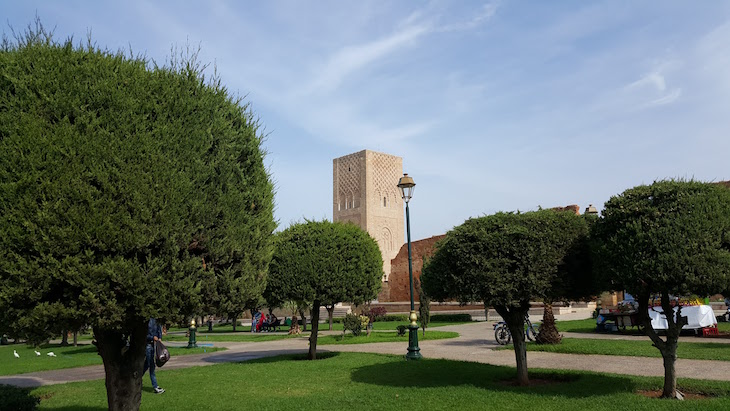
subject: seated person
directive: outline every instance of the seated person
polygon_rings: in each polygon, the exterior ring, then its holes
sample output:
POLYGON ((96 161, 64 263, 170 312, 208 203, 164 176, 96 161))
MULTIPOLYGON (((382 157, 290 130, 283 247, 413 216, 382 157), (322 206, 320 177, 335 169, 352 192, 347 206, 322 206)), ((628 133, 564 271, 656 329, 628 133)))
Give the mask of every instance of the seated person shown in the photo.
POLYGON ((263 324, 265 320, 264 316, 260 313, 257 314, 259 315, 258 320, 256 326, 256 330, 257 332, 261 332, 262 330, 263 324))
POLYGON ((279 327, 281 325, 281 321, 273 314, 272 314, 269 320, 269 331, 276 331, 277 327, 279 327))

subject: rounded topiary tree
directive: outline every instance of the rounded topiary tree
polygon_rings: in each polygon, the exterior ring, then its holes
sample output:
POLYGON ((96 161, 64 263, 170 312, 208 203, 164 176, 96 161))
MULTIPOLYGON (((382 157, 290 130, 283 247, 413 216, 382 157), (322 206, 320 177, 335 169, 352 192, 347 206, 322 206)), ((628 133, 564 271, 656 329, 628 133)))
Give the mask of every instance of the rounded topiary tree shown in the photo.
POLYGON ((494 307, 508 325, 514 343, 519 385, 529 384, 526 359, 524 321, 529 309, 531 299, 548 296, 559 275, 568 255, 581 240, 580 233, 586 232, 584 219, 571 213, 548 210, 520 213, 503 213, 471 219, 447 233, 446 237, 437 244, 437 250, 424 268, 421 279, 423 288, 429 296, 437 300, 457 299, 462 302, 472 302, 481 301, 494 307))
POLYGON ((365 231, 353 224, 323 221, 310 221, 294 224, 277 235, 275 252, 271 263, 267 288, 265 293, 267 301, 274 305, 287 300, 304 301, 311 301, 312 329, 310 338, 309 359, 316 359, 316 351, 320 306, 343 302, 360 303, 374 299, 380 289, 383 272, 383 265, 380 250, 375 240, 365 231))
POLYGON ((137 410, 140 405, 147 322, 150 317, 173 319, 191 316, 201 307, 200 285, 213 283, 222 273, 230 276, 230 292, 261 293, 272 250, 273 214, 273 187, 263 163, 262 140, 256 120, 240 99, 232 98, 218 80, 205 81, 195 60, 182 60, 167 67, 152 66, 146 61, 89 46, 74 46, 71 41, 57 42, 39 26, 12 42, 4 43, 0 55, 0 183, 0 322, 13 323, 13 332, 22 337, 48 325, 59 312, 75 319, 82 312, 94 332, 97 347, 105 368, 109 410, 137 410))
POLYGON ((681 329, 687 322, 687 317, 681 315, 681 307, 673 308, 671 296, 711 295, 727 288, 730 283, 730 189, 718 185, 691 181, 660 181, 649 185, 637 186, 611 198, 605 205, 601 218, 596 222, 593 232, 593 248, 597 273, 613 289, 626 290, 637 298, 642 326, 650 339, 662 354, 665 371, 663 397, 677 397, 675 365, 678 337, 681 329), (660 297, 663 313, 676 312, 676 315, 665 315, 668 325, 664 341, 653 328, 649 313, 649 299, 655 294, 660 297))

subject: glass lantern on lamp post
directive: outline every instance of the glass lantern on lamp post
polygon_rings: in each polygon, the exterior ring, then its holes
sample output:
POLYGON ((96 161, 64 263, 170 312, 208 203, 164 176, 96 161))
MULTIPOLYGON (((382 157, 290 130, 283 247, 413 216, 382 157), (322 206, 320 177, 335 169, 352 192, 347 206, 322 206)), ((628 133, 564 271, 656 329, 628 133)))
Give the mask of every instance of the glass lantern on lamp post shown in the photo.
POLYGON ((406 355, 406 360, 417 360, 422 358, 418 344, 418 331, 417 316, 415 310, 413 284, 411 245, 409 209, 409 202, 412 197, 415 187, 415 181, 406 173, 399 179, 398 187, 401 191, 402 197, 406 205, 407 244, 408 252, 409 281, 410 289, 410 324, 408 325, 409 331, 409 341, 408 352, 406 355))

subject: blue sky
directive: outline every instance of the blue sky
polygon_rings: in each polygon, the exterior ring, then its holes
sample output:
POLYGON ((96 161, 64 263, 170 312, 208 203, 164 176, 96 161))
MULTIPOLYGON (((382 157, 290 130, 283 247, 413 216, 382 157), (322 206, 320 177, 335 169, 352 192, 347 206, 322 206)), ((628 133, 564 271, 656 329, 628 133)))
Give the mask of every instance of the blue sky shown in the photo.
POLYGON ((163 63, 174 47, 201 46, 201 61, 213 63, 230 91, 246 96, 269 135, 264 147, 270 152, 266 160, 277 186, 276 213, 282 228, 302 218, 332 218, 332 159, 364 148, 403 156, 404 168, 418 183, 410 208, 414 240, 440 234, 470 217, 502 211, 572 204, 601 206, 609 197, 635 185, 673 177, 717 181, 730 179, 730 2, 703 2, 701 6, 688 2, 572 1, 452 1, 277 1, 255 2, 129 1, 121 2, 0 0, 5 33, 25 27, 37 15, 62 38, 84 39, 88 31, 101 47, 130 49, 163 63))

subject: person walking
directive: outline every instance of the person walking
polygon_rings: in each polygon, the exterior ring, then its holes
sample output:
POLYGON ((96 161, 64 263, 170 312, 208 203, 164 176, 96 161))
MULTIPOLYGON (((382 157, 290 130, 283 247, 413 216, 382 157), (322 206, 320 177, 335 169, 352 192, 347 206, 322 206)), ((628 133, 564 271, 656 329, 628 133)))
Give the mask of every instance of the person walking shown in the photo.
POLYGON ((148 330, 146 340, 146 357, 143 374, 149 369, 150 373, 150 378, 153 388, 155 394, 161 394, 165 392, 165 390, 158 386, 155 370, 155 342, 162 340, 162 329, 161 327, 154 318, 150 318, 148 325, 148 330))

